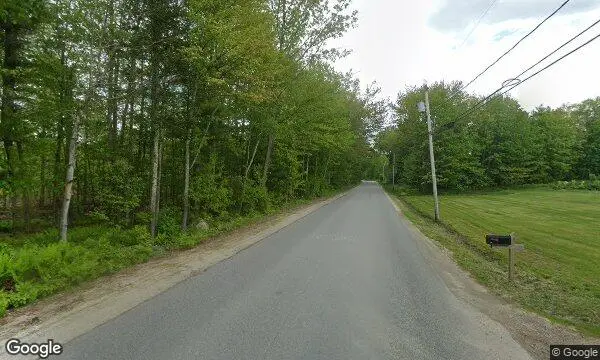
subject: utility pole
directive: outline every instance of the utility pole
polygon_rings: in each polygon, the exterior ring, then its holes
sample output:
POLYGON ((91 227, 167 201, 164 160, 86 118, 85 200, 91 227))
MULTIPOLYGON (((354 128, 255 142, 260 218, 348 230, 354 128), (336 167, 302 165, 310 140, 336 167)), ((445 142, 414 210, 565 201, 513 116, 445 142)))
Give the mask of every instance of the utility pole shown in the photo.
POLYGON ((419 102, 419 109, 421 112, 425 111, 427 116, 429 147, 431 168, 433 189, 433 193, 435 206, 435 221, 440 221, 440 216, 439 203, 437 189, 437 182, 435 164, 433 144, 433 130, 430 112, 428 88, 425 83, 425 104, 419 102))

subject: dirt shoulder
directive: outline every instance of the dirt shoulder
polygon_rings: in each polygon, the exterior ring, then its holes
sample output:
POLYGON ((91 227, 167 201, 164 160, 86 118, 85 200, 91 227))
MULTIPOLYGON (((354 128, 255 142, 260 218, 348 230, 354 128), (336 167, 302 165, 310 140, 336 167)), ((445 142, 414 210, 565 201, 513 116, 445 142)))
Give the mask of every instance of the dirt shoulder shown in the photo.
MULTIPOLYGON (((139 304, 161 293, 178 283, 192 276, 201 273, 211 266, 232 256, 307 215, 345 195, 344 193, 328 199, 315 201, 234 231, 205 241, 194 249, 178 252, 137 265, 110 276, 103 277, 77 287, 69 291, 52 296, 8 314, 0 321, 0 340, 3 344, 10 338, 17 338, 28 342, 52 339, 64 343, 125 312, 139 304)), ((2 345, 0 356, 6 351, 2 345)))
POLYGON ((488 291, 488 289, 478 283, 464 270, 458 266, 452 258, 452 253, 435 241, 422 234, 420 230, 401 213, 403 205, 399 199, 390 195, 390 200, 394 205, 401 218, 411 230, 416 238, 421 239, 419 243, 422 253, 429 261, 454 295, 459 299, 473 306, 480 311, 501 324, 508 330, 513 338, 527 350, 534 359, 547 360, 550 356, 550 345, 557 344, 600 344, 600 339, 584 336, 573 329, 553 323, 547 319, 534 313, 527 311, 496 296, 488 291))

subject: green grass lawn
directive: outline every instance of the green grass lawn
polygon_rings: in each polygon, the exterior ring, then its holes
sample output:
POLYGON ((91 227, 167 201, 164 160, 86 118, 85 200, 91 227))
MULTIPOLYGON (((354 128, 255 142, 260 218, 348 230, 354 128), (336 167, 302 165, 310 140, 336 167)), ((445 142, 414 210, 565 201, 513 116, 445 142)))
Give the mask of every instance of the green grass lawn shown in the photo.
POLYGON ((452 250, 458 263, 472 272, 475 277, 494 291, 528 308, 559 322, 572 325, 588 334, 600 335, 600 192, 590 191, 538 189, 521 189, 469 195, 449 195, 440 197, 442 222, 446 226, 436 226, 429 217, 433 215, 433 201, 431 196, 403 196, 405 214, 429 236, 439 241, 452 250), (490 249, 485 243, 485 234, 492 233, 506 234, 514 232, 518 235, 518 243, 525 243, 525 252, 517 254, 517 279, 512 283, 507 282, 507 249, 490 249))

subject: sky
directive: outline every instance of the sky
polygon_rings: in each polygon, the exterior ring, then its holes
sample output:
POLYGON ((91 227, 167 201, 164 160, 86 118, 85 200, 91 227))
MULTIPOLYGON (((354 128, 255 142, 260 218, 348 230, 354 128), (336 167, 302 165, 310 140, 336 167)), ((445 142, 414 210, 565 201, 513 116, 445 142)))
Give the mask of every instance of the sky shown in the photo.
MULTIPOLYGON (((375 81, 381 87, 383 95, 395 101, 399 91, 425 82, 461 80, 466 84, 562 4, 564 0, 354 0, 353 6, 360 13, 357 26, 331 45, 352 50, 351 55, 336 62, 336 68, 341 71, 353 71, 365 86, 375 81), (477 27, 476 22, 493 2, 493 5, 477 27)), ((501 86, 504 81, 514 77, 600 18, 600 0, 571 0, 565 7, 466 90, 481 95, 488 95, 501 86)), ((600 38, 542 73, 514 89, 511 93, 527 111, 541 105, 555 107, 600 96, 600 38)), ((544 63, 542 67, 600 33, 600 23, 544 63)))

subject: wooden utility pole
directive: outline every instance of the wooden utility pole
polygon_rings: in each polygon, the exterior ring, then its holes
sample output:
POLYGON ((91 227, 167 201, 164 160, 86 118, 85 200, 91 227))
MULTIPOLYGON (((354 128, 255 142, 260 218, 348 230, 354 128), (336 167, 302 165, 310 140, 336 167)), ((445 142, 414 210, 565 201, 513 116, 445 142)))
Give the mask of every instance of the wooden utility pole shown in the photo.
POLYGON ((438 196, 437 187, 437 183, 435 163, 433 143, 433 129, 430 112, 428 88, 425 84, 425 103, 427 119, 428 131, 429 147, 431 168, 433 189, 433 193, 435 206, 435 221, 440 221, 440 213, 438 196))

